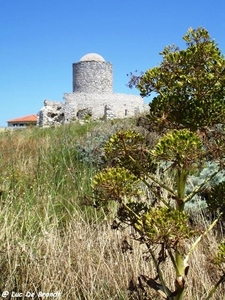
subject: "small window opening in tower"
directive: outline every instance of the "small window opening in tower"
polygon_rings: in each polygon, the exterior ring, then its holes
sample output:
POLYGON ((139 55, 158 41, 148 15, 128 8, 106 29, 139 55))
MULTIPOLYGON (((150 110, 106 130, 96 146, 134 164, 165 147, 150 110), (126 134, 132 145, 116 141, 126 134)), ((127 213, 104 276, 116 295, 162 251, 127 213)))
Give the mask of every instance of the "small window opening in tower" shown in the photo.
POLYGON ((128 112, 126 108, 125 110, 125 115, 126 117, 128 112))

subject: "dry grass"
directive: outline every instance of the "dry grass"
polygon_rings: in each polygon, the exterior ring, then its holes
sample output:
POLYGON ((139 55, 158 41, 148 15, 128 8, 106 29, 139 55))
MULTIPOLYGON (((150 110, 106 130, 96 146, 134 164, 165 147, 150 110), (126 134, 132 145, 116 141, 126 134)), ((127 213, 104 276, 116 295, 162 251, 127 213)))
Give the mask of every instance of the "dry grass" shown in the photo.
MULTIPOLYGON (((80 129, 69 127, 62 129, 50 129, 46 131, 38 131, 34 129, 22 132, 5 133, 0 136, 0 188, 1 192, 0 203, 0 292, 7 291, 21 292, 23 296, 13 299, 26 299, 26 292, 33 292, 36 300, 40 291, 44 292, 61 293, 56 299, 69 300, 75 299, 82 300, 98 300, 113 299, 118 300, 139 299, 137 293, 129 294, 127 289, 131 278, 136 284, 138 276, 142 274, 152 277, 156 276, 151 260, 144 259, 144 246, 129 240, 133 248, 132 252, 123 253, 121 248, 123 239, 128 239, 129 228, 121 232, 110 229, 111 221, 98 211, 79 205, 83 195, 90 192, 90 178, 95 171, 77 161, 73 151, 76 134, 80 129)), ((215 254, 218 236, 214 232, 210 234, 196 250, 190 262, 190 270, 187 283, 187 300, 205 300, 205 294, 218 278, 219 274, 210 263, 210 258, 215 254)), ((174 276, 172 266, 164 265, 164 272, 172 288, 174 276)), ((213 299, 218 300, 224 299, 225 287, 221 286, 213 299)), ((197 222, 202 229, 208 227, 206 222, 202 216, 197 222)), ((148 289, 148 299, 159 299, 154 292, 148 289)))
MULTIPOLYGON (((48 228, 42 228, 43 232, 31 238, 21 239, 21 235, 15 231, 14 224, 9 224, 7 219, 6 210, 1 213, 5 218, 5 224, 2 224, 1 237, 1 289, 4 290, 25 292, 30 291, 37 293, 41 291, 50 292, 60 292, 62 296, 58 299, 85 299, 89 300, 96 299, 129 299, 127 288, 130 280, 137 282, 137 277, 142 274, 155 278, 152 262, 143 259, 143 248, 133 242, 133 253, 121 253, 121 241, 127 236, 125 232, 112 231, 109 225, 106 221, 90 225, 78 214, 74 214, 74 219, 65 230, 56 230, 54 224, 48 228)), ((187 291, 187 299, 205 299, 205 294, 219 276, 209 263, 209 258, 215 253, 216 245, 215 237, 211 234, 196 250, 191 260, 187 291)), ((171 266, 165 266, 166 277, 172 288, 174 275, 171 266)), ((221 287, 213 299, 218 300, 224 299, 224 287, 221 287)), ((156 294, 149 290, 147 299, 157 299, 156 294)))

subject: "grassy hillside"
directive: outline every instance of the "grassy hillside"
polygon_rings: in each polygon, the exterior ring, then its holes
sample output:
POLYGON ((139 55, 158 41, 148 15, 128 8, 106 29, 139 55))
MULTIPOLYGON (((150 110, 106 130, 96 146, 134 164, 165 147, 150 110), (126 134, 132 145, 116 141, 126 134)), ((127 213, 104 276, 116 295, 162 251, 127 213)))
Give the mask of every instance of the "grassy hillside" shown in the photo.
MULTIPOLYGON (((123 232, 112 231, 111 226, 111 217, 91 207, 84 205, 85 197, 91 194, 91 179, 104 162, 102 147, 109 136, 118 129, 134 127, 133 120, 119 121, 104 123, 89 123, 82 125, 76 123, 61 127, 44 129, 34 128, 18 131, 0 133, 0 280, 0 296, 3 291, 9 291, 11 296, 15 293, 21 293, 22 297, 18 296, 13 299, 28 299, 29 293, 33 293, 33 299, 40 299, 42 293, 59 293, 54 295, 56 299, 70 300, 75 299, 83 300, 114 299, 122 300, 135 299, 145 299, 135 293, 135 283, 139 274, 147 274, 154 277, 152 263, 143 257, 142 247, 132 242, 133 253, 123 253, 122 246, 126 241, 128 233, 126 228, 123 232), (132 297, 128 292, 127 288, 132 279, 133 290, 132 297)), ((215 253, 217 236, 212 232, 196 250, 189 277, 192 281, 188 283, 188 299, 204 300, 204 294, 212 285, 217 276, 207 258, 215 253), (203 264, 205 268, 205 273, 198 276, 203 264)), ((224 299, 225 289, 223 285, 216 295, 215 300, 224 299)), ((203 217, 198 221, 203 230, 207 225, 203 217)), ((165 266, 168 278, 172 277, 170 266, 165 266)), ((151 291, 147 299, 158 299, 151 291)))

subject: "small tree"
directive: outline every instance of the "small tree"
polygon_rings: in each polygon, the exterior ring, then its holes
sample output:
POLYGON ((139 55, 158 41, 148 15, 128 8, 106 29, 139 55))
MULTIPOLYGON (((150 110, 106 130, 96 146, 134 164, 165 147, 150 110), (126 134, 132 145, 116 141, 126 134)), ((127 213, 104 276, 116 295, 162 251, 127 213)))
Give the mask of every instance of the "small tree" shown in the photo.
POLYGON ((163 59, 159 67, 155 67, 148 70, 141 76, 132 75, 129 84, 130 87, 134 86, 138 88, 143 97, 151 95, 154 91, 156 95, 150 105, 150 120, 155 127, 163 128, 167 126, 171 128, 188 128, 192 130, 196 130, 204 126, 212 126, 216 124, 225 122, 225 60, 214 40, 210 38, 208 31, 201 27, 195 30, 190 28, 187 33, 183 38, 187 46, 186 50, 181 50, 175 46, 168 46, 160 53, 163 59))

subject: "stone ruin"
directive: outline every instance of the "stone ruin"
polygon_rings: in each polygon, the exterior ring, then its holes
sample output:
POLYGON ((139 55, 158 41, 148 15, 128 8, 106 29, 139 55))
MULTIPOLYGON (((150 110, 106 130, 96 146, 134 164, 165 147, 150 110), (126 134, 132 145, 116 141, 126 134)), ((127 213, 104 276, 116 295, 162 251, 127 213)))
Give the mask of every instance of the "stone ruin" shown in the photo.
POLYGON ((95 120, 98 119, 106 120, 120 118, 132 117, 148 110, 148 106, 144 104, 143 99, 139 96, 134 95, 113 93, 113 68, 111 63, 105 61, 103 57, 94 53, 89 53, 81 58, 79 62, 73 64, 73 93, 64 93, 64 102, 60 102, 48 100, 44 100, 44 106, 38 114, 38 118, 37 125, 41 127, 53 126, 68 123, 75 120, 82 121, 88 118, 95 120))

